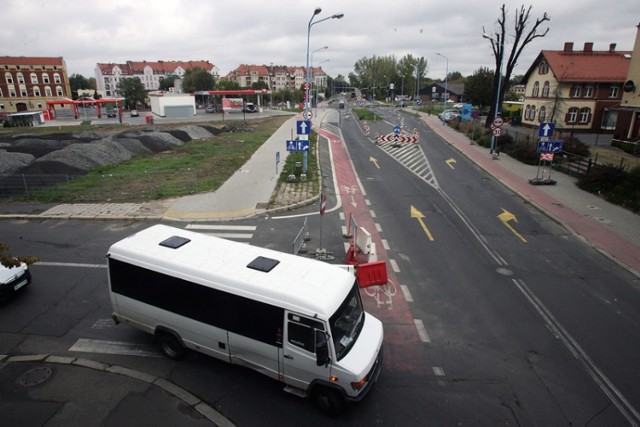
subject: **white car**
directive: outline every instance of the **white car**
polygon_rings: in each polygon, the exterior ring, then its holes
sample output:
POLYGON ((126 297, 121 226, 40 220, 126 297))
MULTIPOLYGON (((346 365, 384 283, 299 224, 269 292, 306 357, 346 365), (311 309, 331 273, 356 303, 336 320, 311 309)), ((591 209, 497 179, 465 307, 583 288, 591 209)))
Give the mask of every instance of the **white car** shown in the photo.
POLYGON ((0 298, 5 298, 26 287, 31 283, 31 274, 26 263, 22 263, 18 266, 14 267, 7 267, 1 264, 0 265, 0 298))

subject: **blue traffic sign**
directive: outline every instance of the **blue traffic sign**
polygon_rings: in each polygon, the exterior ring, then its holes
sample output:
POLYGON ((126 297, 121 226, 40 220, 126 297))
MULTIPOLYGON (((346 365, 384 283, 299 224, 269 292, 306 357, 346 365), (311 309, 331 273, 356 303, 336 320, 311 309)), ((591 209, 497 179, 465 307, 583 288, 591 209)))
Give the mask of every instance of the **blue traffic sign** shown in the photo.
POLYGON ((539 128, 539 136, 542 137, 549 137, 552 135, 554 131, 555 123, 551 122, 541 122, 539 128))
POLYGON ((289 152, 298 152, 302 151, 304 152, 308 152, 310 148, 309 141, 310 140, 287 140, 286 143, 286 150, 289 152))
POLYGON ((297 120, 296 124, 297 134, 300 135, 309 135, 311 130, 311 121, 309 120, 297 120))
POLYGON ((395 125, 393 130, 394 134, 399 135, 401 132, 401 127, 399 125, 395 125))
POLYGON ((557 140, 553 141, 538 141, 537 152, 540 153, 558 153, 562 151, 563 144, 563 140, 557 140))

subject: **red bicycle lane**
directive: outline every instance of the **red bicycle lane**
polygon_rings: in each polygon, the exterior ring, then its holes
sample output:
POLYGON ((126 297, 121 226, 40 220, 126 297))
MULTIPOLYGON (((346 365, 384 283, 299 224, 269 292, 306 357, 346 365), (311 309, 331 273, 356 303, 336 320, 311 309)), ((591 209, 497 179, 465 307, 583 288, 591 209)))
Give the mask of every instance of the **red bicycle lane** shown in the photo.
MULTIPOLYGON (((355 219, 359 228, 364 228, 370 235, 375 246, 378 260, 387 262, 388 285, 389 293, 382 292, 379 286, 361 290, 366 310, 381 320, 385 329, 385 363, 389 363, 397 369, 415 372, 417 365, 413 362, 418 360, 423 343, 418 332, 414 319, 401 287, 400 283, 393 270, 389 268, 387 253, 382 243, 382 238, 369 209, 351 161, 344 141, 338 136, 322 128, 319 132, 328 142, 337 186, 347 227, 351 217, 355 219)), ((363 255, 357 257, 362 263, 363 255)))

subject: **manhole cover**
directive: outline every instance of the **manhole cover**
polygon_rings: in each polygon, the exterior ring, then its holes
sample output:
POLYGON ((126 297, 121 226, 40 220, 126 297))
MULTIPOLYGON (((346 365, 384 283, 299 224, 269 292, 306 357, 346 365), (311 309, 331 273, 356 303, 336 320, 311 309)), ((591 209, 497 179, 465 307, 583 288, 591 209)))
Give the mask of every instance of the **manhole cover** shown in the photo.
POLYGON ((21 375, 17 381, 19 385, 28 386, 34 386, 40 384, 44 382, 51 376, 53 372, 51 368, 45 367, 39 367, 27 371, 21 375))

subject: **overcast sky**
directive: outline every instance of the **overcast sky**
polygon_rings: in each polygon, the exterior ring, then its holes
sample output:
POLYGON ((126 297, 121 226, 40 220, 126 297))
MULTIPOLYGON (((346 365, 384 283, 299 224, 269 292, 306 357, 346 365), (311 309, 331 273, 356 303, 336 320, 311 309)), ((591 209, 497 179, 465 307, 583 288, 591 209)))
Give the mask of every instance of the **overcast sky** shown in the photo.
POLYGON ((522 5, 532 6, 530 26, 546 12, 551 19, 541 27, 550 33, 528 45, 519 60, 515 73, 523 74, 542 49, 561 50, 565 42, 574 42, 574 49, 581 49, 585 42, 594 42, 594 50, 608 50, 610 43, 617 43, 617 50, 632 50, 640 20, 640 2, 636 0, 605 1, 601 0, 533 0, 528 3, 494 0, 396 0, 388 3, 376 0, 269 0, 169 0, 114 0, 90 2, 85 0, 0 0, 3 22, 0 28, 0 56, 60 56, 64 58, 70 75, 75 73, 95 78, 95 63, 135 61, 207 60, 216 65, 223 76, 241 64, 305 66, 308 24, 316 6, 323 9, 317 20, 344 12, 344 19, 329 19, 311 26, 310 51, 320 50, 313 55, 313 65, 319 65, 331 76, 348 76, 357 60, 365 57, 394 55, 398 60, 407 54, 425 58, 428 64, 427 78, 444 78, 447 61, 436 52, 448 57, 448 70, 470 75, 480 67, 495 68, 489 41, 482 38, 482 27, 490 34, 495 33, 502 3, 507 3, 507 27, 511 36, 516 12, 522 5))

